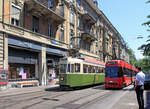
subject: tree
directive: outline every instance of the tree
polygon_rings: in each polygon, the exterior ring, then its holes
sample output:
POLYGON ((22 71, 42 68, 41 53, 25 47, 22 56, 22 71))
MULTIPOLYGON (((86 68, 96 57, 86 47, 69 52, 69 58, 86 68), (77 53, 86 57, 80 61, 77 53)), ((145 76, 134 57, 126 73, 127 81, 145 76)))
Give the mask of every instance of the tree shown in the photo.
MULTIPOLYGON (((148 37, 147 44, 145 44, 141 45, 138 49, 143 51, 143 55, 146 56, 150 56, 150 34, 148 37)), ((150 20, 146 21, 148 22, 146 22, 142 24, 149 27, 147 28, 150 28, 150 20)), ((148 15, 147 18, 150 19, 150 15, 148 15)), ((150 3, 150 0, 148 0, 147 3, 150 3)), ((150 32, 150 29, 149 29, 146 30, 150 32)))
POLYGON ((143 59, 139 60, 138 60, 135 65, 137 66, 141 66, 143 71, 143 72, 147 73, 145 72, 149 72, 150 65, 150 61, 146 58, 143 59))
POLYGON ((129 60, 131 65, 135 65, 136 63, 136 58, 134 54, 134 51, 130 48, 129 50, 130 60, 129 60))

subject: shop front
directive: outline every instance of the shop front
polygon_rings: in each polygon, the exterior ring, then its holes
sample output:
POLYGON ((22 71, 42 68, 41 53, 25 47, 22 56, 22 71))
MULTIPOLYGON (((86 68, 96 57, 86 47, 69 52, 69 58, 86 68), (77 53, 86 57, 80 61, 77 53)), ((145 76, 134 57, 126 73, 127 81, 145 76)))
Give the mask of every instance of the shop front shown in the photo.
POLYGON ((39 85, 39 55, 41 47, 41 45, 34 42, 19 38, 12 37, 8 37, 8 56, 9 74, 9 83, 11 87, 20 87, 32 85, 39 85))
POLYGON ((38 75, 35 73, 37 72, 36 69, 38 66, 38 53, 33 52, 25 50, 17 49, 10 47, 9 48, 9 59, 8 57, 9 62, 8 60, 9 66, 9 80, 19 80, 23 79, 21 80, 30 79, 37 79, 39 78, 35 76, 38 75))
POLYGON ((8 36, 8 56, 9 74, 9 82, 11 85, 12 86, 17 84, 18 86, 18 83, 21 87, 25 85, 48 85, 49 82, 54 79, 58 79, 59 73, 59 68, 58 64, 60 59, 61 58, 67 54, 67 51, 63 49, 56 47, 48 45, 25 39, 13 36, 8 36))
POLYGON ((57 84, 59 81, 59 62, 61 58, 67 54, 67 51, 60 49, 49 46, 48 45, 46 49, 47 55, 46 53, 47 68, 47 84, 53 84, 53 83, 57 84))

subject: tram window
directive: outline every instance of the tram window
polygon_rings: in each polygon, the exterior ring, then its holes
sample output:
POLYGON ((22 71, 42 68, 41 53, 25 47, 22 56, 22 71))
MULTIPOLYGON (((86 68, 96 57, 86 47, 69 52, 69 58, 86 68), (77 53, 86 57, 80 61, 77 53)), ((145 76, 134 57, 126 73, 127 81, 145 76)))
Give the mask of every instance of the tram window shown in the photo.
POLYGON ((98 67, 95 67, 95 73, 99 72, 98 71, 98 67))
POLYGON ((88 73, 91 73, 91 66, 88 66, 88 73))
POLYGON ((103 73, 102 67, 101 69, 99 66, 98 73, 103 73))
POLYGON ((69 73, 70 71, 70 64, 68 64, 68 69, 67 69, 69 73))
POLYGON ((80 64, 76 63, 75 66, 75 72, 80 72, 80 64))
POLYGON ((74 73, 74 64, 71 64, 71 73, 74 73))
POLYGON ((66 70, 67 64, 60 64, 60 73, 66 73, 66 70))
POLYGON ((91 73, 97 73, 95 71, 95 67, 93 67, 93 72, 91 73))
POLYGON ((83 72, 86 73, 87 73, 87 67, 84 63, 83 68, 83 72))

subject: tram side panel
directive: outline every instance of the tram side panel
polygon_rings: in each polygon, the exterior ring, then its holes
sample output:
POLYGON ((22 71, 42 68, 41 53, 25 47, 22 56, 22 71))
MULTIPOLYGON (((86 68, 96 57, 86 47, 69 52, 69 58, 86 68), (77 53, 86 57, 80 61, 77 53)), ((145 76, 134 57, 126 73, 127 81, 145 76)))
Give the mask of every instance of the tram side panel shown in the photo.
POLYGON ((104 83, 105 79, 105 75, 103 74, 95 74, 95 78, 94 81, 95 79, 94 84, 104 83))
POLYGON ((104 74, 61 74, 60 77, 60 86, 76 87, 82 86, 86 86, 95 84, 104 83, 104 74))

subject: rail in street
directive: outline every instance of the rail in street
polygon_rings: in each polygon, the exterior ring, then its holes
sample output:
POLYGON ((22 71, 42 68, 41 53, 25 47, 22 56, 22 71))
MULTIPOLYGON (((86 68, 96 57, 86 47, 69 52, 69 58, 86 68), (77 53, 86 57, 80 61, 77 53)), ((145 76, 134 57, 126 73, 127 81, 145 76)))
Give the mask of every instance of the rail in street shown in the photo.
MULTIPOLYGON (((24 90, 25 93, 14 94, 10 95, 4 94, 0 98, 0 109, 94 109, 100 109, 98 108, 103 107, 106 109, 137 109, 138 105, 137 104, 135 90, 134 92, 133 87, 132 85, 127 87, 123 89, 113 90, 112 89, 106 90, 103 85, 99 85, 101 86, 96 86, 69 91, 61 91, 58 87, 44 88, 44 87, 40 90, 36 90, 33 88, 32 92, 29 92, 27 93, 28 88, 22 88, 21 90, 25 89, 24 90)), ((150 91, 146 90, 148 91, 145 91, 145 106, 149 107, 148 106, 150 99, 150 91)))

